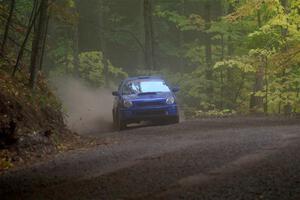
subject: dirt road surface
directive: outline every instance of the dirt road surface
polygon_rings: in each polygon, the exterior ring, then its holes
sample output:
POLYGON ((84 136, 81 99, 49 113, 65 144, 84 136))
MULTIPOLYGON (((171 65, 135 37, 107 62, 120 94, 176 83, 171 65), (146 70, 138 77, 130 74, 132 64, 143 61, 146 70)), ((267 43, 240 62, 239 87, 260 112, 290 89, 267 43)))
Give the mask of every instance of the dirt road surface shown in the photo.
POLYGON ((234 200, 239 199, 300 200, 300 120, 294 119, 236 118, 234 119, 207 119, 183 122, 176 125, 136 128, 132 128, 125 131, 100 134, 93 133, 94 136, 112 141, 109 145, 100 146, 90 149, 70 152, 66 154, 58 155, 55 159, 42 163, 38 163, 31 167, 8 172, 0 176, 0 199, 106 199, 213 199, 227 199, 234 200))

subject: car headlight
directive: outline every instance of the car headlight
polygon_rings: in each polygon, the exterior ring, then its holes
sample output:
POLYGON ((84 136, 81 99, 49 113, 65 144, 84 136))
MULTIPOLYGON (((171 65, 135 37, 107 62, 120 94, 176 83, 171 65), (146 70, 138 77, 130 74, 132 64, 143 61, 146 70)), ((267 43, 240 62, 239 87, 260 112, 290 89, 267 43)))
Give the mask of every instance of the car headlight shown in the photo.
POLYGON ((175 100, 174 97, 169 97, 166 99, 166 103, 169 104, 174 104, 175 100))
POLYGON ((130 108, 133 104, 132 101, 128 100, 124 100, 123 102, 123 106, 126 108, 130 108))

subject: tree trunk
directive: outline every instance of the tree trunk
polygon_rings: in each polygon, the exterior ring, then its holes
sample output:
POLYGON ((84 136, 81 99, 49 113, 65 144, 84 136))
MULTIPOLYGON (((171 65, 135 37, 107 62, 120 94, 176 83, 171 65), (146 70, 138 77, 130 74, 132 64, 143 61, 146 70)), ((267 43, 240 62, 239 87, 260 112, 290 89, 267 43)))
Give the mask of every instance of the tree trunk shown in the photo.
POLYGON ((109 76, 108 69, 108 64, 107 55, 105 34, 105 27, 106 29, 105 19, 106 15, 105 14, 105 4, 104 6, 105 0, 100 0, 99 3, 99 10, 100 10, 99 14, 100 32, 99 36, 100 48, 101 52, 102 50, 103 60, 102 58, 103 66, 104 86, 107 87, 108 87, 109 83, 109 79, 108 74, 109 76))
MULTIPOLYGON (((255 77, 255 83, 253 87, 253 92, 250 99, 250 110, 255 110, 259 109, 263 107, 263 97, 260 97, 256 96, 256 93, 263 90, 264 82, 264 68, 263 64, 260 64, 257 70, 255 77)), ((261 14, 259 9, 257 12, 257 23, 259 29, 262 25, 261 18, 261 14)))
MULTIPOLYGON (((78 20, 74 26, 73 44, 73 64, 74 68, 73 73, 75 77, 78 77, 79 75, 79 42, 79 19, 78 20)), ((79 0, 75 0, 75 7, 74 12, 78 14, 78 15, 80 19, 79 6, 79 0)))
MULTIPOLYGON (((284 51, 288 51, 289 46, 288 43, 287 39, 289 32, 288 27, 287 27, 283 29, 282 37, 284 38, 285 43, 285 47, 284 51)), ((284 8, 285 13, 287 16, 290 12, 289 6, 289 1, 287 0, 281 0, 281 3, 284 8)), ((293 111, 292 105, 289 103, 287 103, 284 108, 285 108, 285 114, 292 114, 292 109, 293 111)), ((298 13, 300 12, 298 8, 298 13)), ((289 99, 289 96, 288 97, 289 99)))
POLYGON ((13 14, 13 13, 15 6, 15 0, 11 0, 9 15, 7 19, 7 21, 5 27, 3 39, 1 47, 1 52, 4 52, 6 43, 8 36, 10 26, 13 14))
MULTIPOLYGON (((185 39, 185 37, 184 32, 179 29, 178 28, 179 39, 178 37, 179 41, 179 49, 184 49, 185 39)), ((180 65, 179 68, 180 66, 180 71, 183 73, 185 70, 185 60, 184 55, 181 55, 183 53, 180 53, 180 65)), ((182 3, 180 11, 180 15, 185 16, 186 14, 186 5, 187 1, 186 0, 182 0, 182 3)))
POLYGON ((255 78, 255 83, 253 87, 253 94, 251 95, 250 104, 250 108, 251 110, 255 110, 261 108, 262 108, 263 104, 263 97, 260 97, 256 96, 256 93, 263 90, 263 86, 264 68, 260 66, 259 67, 256 73, 255 78))
MULTIPOLYGON (((228 43, 227 48, 229 58, 230 57, 234 54, 234 50, 232 38, 230 34, 229 33, 228 39, 228 43)), ((232 4, 229 4, 228 14, 230 14, 234 12, 234 8, 232 4)), ((230 32, 232 31, 230 30, 229 30, 230 32)))
MULTIPOLYGON (((281 108, 282 110, 282 103, 281 99, 282 97, 282 93, 285 91, 280 90, 279 98, 278 109, 278 114, 281 114, 282 112, 281 108)), ((286 69, 284 68, 282 72, 282 77, 283 77, 281 81, 282 86, 284 84, 286 80, 285 75, 286 77, 286 69)))
POLYGON ((265 93, 265 97, 264 112, 267 113, 268 113, 269 109, 268 105, 269 97, 268 92, 269 94, 269 84, 268 69, 268 64, 269 66, 268 61, 269 63, 268 58, 267 56, 265 59, 265 73, 264 71, 265 77, 265 86, 266 90, 265 93))
POLYGON ((25 37, 20 48, 16 61, 12 74, 12 76, 15 76, 15 72, 16 73, 23 56, 24 51, 28 40, 31 33, 33 27, 36 21, 38 15, 40 11, 40 5, 38 9, 38 4, 37 0, 35 0, 33 4, 33 8, 32 9, 30 18, 28 24, 28 26, 25 37))
MULTIPOLYGON (((227 38, 227 55, 230 60, 233 57, 234 53, 234 44, 233 39, 231 35, 232 34, 229 34, 227 38)), ((226 73, 226 78, 227 83, 233 83, 234 81, 234 75, 233 77, 234 72, 232 68, 227 68, 226 73)), ((232 88, 227 88, 226 86, 226 91, 227 95, 225 96, 231 97, 229 96, 233 97, 231 102, 235 102, 235 98, 233 98, 237 95, 233 93, 235 92, 230 89, 232 88)), ((234 12, 234 7, 231 2, 229 5, 228 12, 227 14, 230 14, 234 12)), ((235 107, 234 103, 232 103, 229 105, 231 109, 235 107)), ((230 27, 229 32, 229 33, 232 33, 233 32, 230 27)))
POLYGON ((145 44, 145 60, 146 68, 149 70, 153 70, 155 69, 154 62, 154 39, 153 30, 152 11, 152 0, 144 0, 144 18, 145 44))
POLYGON ((39 66, 39 70, 41 71, 43 67, 43 63, 46 46, 47 38, 48 29, 50 17, 50 15, 47 16, 46 24, 43 31, 42 38, 43 36, 42 45, 42 49, 40 61, 39 66))
MULTIPOLYGON (((299 103, 300 95, 300 85, 298 82, 297 87, 296 98, 296 100, 297 98, 299 103)), ((297 113, 297 108, 298 108, 296 103, 294 106, 294 113, 297 113)))
POLYGON ((78 24, 76 24, 74 28, 73 43, 73 60, 74 72, 73 72, 75 77, 78 77, 79 75, 79 64, 80 66, 79 61, 79 35, 78 24))
POLYGON ((42 46, 42 34, 46 24, 47 16, 48 0, 41 0, 40 7, 39 19, 35 31, 32 44, 31 64, 30 65, 30 74, 29 85, 31 89, 34 89, 36 84, 37 72, 39 68, 38 65, 40 63, 42 46))
MULTIPOLYGON (((220 107, 223 111, 224 105, 224 78, 223 69, 221 69, 220 74, 220 79, 221 83, 220 94, 221 97, 220 102, 220 107)), ((225 57, 225 49, 224 36, 225 35, 221 34, 221 60, 224 61, 225 57)))
MULTIPOLYGON (((212 60, 212 46, 211 33, 205 32, 205 52, 206 68, 205 72, 206 80, 208 80, 208 85, 206 89, 206 92, 209 100, 212 100, 213 98, 213 84, 211 83, 213 79, 212 60)), ((205 24, 205 30, 207 31, 210 29, 211 25, 211 3, 210 1, 206 1, 205 6, 205 12, 204 16, 205 24)))

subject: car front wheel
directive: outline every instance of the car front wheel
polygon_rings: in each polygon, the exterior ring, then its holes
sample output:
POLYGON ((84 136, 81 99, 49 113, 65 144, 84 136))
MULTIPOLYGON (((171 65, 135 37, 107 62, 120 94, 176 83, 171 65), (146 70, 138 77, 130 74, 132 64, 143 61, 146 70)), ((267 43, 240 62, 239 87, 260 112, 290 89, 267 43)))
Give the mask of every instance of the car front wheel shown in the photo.
POLYGON ((172 117, 170 120, 171 125, 172 124, 176 124, 180 122, 179 116, 174 116, 176 117, 172 117))
POLYGON ((120 131, 126 129, 126 125, 127 125, 122 119, 119 113, 117 113, 117 116, 115 118, 115 122, 114 123, 117 130, 120 131))

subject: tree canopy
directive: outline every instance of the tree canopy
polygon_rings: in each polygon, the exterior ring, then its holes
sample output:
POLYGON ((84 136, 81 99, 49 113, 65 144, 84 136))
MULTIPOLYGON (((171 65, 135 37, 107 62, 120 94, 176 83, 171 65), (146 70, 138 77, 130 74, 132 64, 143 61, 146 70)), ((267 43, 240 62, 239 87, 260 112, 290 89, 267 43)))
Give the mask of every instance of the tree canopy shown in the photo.
POLYGON ((94 87, 116 87, 119 81, 127 76, 157 74, 165 76, 172 84, 181 86, 180 95, 181 103, 187 113, 194 115, 206 113, 218 114, 259 112, 269 114, 291 114, 300 112, 300 0, 294 0, 104 0, 30 0, 26 1, 10 0, 1 0, 0 4, 1 68, 11 72, 12 76, 16 76, 20 73, 29 73, 28 80, 30 88, 34 89, 35 83, 41 74, 48 76, 69 75, 81 78, 94 87))

